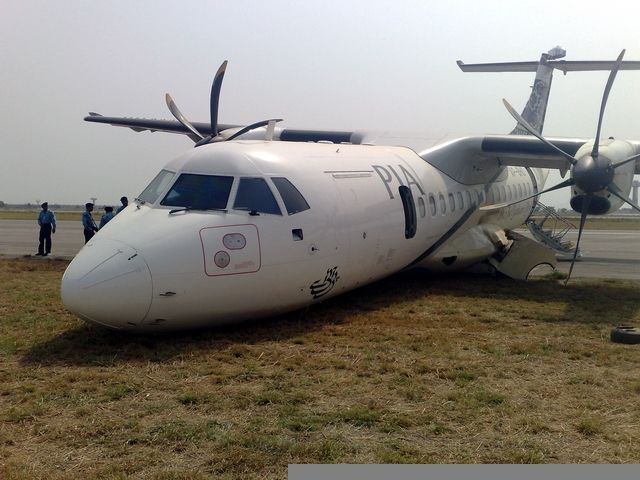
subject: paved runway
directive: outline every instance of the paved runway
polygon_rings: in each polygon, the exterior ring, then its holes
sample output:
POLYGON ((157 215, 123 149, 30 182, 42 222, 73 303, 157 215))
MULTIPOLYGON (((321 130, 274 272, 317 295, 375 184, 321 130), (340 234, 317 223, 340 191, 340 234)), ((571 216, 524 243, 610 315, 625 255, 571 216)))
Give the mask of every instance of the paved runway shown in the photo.
MULTIPOLYGON (((593 230, 584 232, 581 242, 582 257, 574 267, 573 277, 611 278, 640 280, 640 231, 615 231, 593 230)), ((35 220, 0 220, 0 255, 14 257, 34 254, 37 252, 39 228, 35 220)), ((83 247, 84 241, 80 219, 76 221, 58 221, 57 233, 53 236, 52 257, 70 259, 83 247)), ((560 261, 557 268, 561 271, 567 273, 570 265, 570 261, 560 261)), ((565 239, 576 242, 577 232, 567 233, 565 239)))
MULTIPOLYGON (((576 263, 572 274, 572 278, 582 277, 627 279, 640 280, 640 231, 604 230, 584 230, 580 244, 580 249, 582 256, 576 263)), ((570 257, 565 257, 565 260, 559 259, 558 270, 567 274, 570 267, 570 257)), ((575 242, 577 239, 577 231, 568 233, 564 239, 575 242)))
MULTIPOLYGON (((35 218, 33 221, 27 220, 0 220, 0 255, 14 256, 34 255, 38 249, 38 243, 39 227, 35 218)), ((80 219, 81 213, 78 213, 78 221, 58 221, 56 231, 52 236, 52 257, 73 258, 84 244, 83 228, 80 219)))

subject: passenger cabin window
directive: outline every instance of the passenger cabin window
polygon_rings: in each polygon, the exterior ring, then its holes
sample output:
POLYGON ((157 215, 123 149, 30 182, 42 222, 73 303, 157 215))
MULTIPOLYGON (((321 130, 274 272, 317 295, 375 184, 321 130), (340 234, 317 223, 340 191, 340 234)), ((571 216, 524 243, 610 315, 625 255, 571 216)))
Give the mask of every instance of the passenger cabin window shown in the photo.
POLYGON ((249 210, 252 214, 263 213, 281 215, 280 209, 266 181, 262 178, 241 178, 240 181, 233 208, 241 210, 249 210))
POLYGON ((434 194, 429 194, 428 200, 429 202, 429 206, 430 212, 432 216, 435 216, 437 212, 436 208, 436 204, 435 197, 432 195, 434 194))
POLYGON ((175 173, 167 170, 161 170, 151 182, 137 198, 142 202, 155 203, 160 195, 174 178, 175 173))
POLYGON ((418 201, 419 211, 421 217, 425 217, 426 213, 426 208, 424 200, 422 197, 418 197, 418 201))
POLYGON ((441 193, 439 193, 438 196, 440 206, 440 210, 442 215, 446 214, 446 205, 444 195, 441 193))
POLYGON ((297 189, 288 179, 281 177, 275 177, 271 179, 276 187, 282 198, 289 215, 292 215, 301 212, 310 208, 304 197, 302 195, 297 189))
POLYGON ((232 184, 233 184, 233 177, 227 176, 219 176, 196 174, 181 174, 162 201, 160 205, 178 207, 188 207, 197 210, 222 209, 226 208, 232 184))

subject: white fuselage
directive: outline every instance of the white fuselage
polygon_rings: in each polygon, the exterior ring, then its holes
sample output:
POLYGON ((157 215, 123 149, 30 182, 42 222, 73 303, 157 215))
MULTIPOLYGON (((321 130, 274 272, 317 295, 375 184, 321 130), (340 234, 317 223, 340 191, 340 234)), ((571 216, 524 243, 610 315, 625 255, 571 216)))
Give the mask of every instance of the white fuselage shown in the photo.
POLYGON ((280 313, 320 301, 410 267, 423 267, 435 270, 458 269, 487 258, 497 251, 492 233, 521 225, 531 212, 533 199, 505 208, 479 210, 477 205, 501 204, 534 194, 533 176, 540 191, 547 175, 541 170, 509 166, 493 184, 463 185, 442 173, 411 150, 403 147, 246 141, 232 141, 196 147, 165 166, 169 181, 158 188, 155 201, 136 202, 119 214, 84 247, 66 270, 62 283, 62 297, 66 307, 84 319, 118 329, 143 330, 167 330, 222 324, 280 313), (230 188, 223 210, 178 210, 166 197, 181 174, 228 176, 230 188), (249 208, 235 208, 242 179, 264 179, 274 197, 279 213, 267 213, 249 208), (299 192, 310 207, 290 214, 291 208, 272 179, 287 179, 299 192))

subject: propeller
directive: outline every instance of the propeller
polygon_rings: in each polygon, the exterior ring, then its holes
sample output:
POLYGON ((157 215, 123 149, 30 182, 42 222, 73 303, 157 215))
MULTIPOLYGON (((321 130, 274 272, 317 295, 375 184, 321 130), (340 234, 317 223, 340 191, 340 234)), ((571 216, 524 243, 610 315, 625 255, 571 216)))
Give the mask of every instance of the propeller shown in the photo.
MULTIPOLYGON (((601 129, 605 110, 609 94, 625 53, 624 48, 619 55, 611 70, 602 98, 594 143, 591 153, 577 158, 564 151, 546 139, 539 133, 503 98, 504 105, 517 122, 523 126, 530 134, 536 137, 551 148, 568 162, 570 170, 570 178, 550 188, 523 199, 504 205, 508 206, 525 201, 542 194, 568 186, 575 186, 584 193, 574 202, 572 198, 572 207, 576 210, 581 212, 580 224, 573 257, 565 285, 567 284, 571 276, 579 249, 579 245, 588 214, 593 209, 598 212, 597 198, 596 193, 605 190, 640 212, 640 208, 627 198, 623 194, 613 181, 615 173, 615 169, 639 158, 639 153, 614 164, 611 160, 601 155, 599 150, 601 129)), ((560 167, 563 177, 567 168, 560 167)))
POLYGON ((211 134, 205 137, 194 127, 182 113, 177 106, 171 96, 167 92, 165 99, 167 105, 170 111, 176 120, 194 134, 190 136, 195 142, 195 147, 201 146, 210 143, 222 141, 230 141, 248 132, 267 125, 273 125, 283 119, 274 119, 259 121, 244 127, 226 139, 220 136, 219 137, 218 120, 219 101, 222 83, 228 62, 225 60, 220 66, 215 74, 211 89, 210 100, 210 126, 211 134))

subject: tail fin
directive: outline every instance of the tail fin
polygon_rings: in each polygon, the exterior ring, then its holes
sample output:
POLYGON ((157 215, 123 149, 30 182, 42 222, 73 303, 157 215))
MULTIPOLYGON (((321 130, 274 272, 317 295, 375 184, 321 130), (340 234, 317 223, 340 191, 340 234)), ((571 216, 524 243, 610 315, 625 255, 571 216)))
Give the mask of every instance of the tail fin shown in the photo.
MULTIPOLYGON (((518 62, 471 64, 465 64, 461 61, 456 62, 463 72, 537 72, 531 94, 522 115, 538 132, 542 133, 551 85, 553 70, 556 69, 561 71, 565 74, 570 71, 610 71, 614 66, 616 61, 573 61, 557 60, 564 57, 567 52, 558 46, 543 54, 538 62, 518 62)), ((618 70, 640 70, 640 61, 622 61, 618 70)), ((529 134, 517 125, 510 134, 529 134)))
MULTIPOLYGON (((566 52, 558 47, 556 47, 547 53, 543 53, 539 61, 534 82, 529 99, 522 113, 523 118, 540 134, 542 133, 552 81, 553 73, 553 67, 546 64, 549 60, 563 57, 566 52), (560 56, 553 56, 553 51, 560 56)), ((516 135, 530 135, 520 124, 517 124, 509 134, 516 135)))
MULTIPOLYGON (((523 62, 491 63, 467 65, 460 61, 457 62, 462 71, 469 72, 521 72, 536 71, 536 75, 529 99, 521 115, 538 133, 542 133, 552 81, 553 71, 557 66, 548 62, 565 57, 566 51, 559 47, 555 47, 548 52, 542 54, 538 62, 523 62)), ((524 135, 530 134, 517 123, 511 134, 524 135)))

